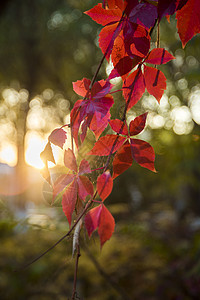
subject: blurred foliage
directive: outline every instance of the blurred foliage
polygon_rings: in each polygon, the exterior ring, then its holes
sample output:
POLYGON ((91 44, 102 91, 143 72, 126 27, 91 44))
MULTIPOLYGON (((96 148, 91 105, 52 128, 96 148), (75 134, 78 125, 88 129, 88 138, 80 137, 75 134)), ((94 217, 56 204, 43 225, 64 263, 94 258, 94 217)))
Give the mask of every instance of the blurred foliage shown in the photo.
MULTIPOLYGON (((194 37, 183 50, 175 29, 176 23, 175 18, 171 18, 171 24, 164 20, 161 26, 161 47, 165 47, 176 56, 176 61, 160 67, 167 77, 167 91, 159 106, 154 99, 145 96, 129 113, 129 121, 135 115, 147 110, 149 111, 148 127, 141 136, 152 144, 156 153, 156 168, 158 172, 155 174, 133 163, 132 167, 115 181, 113 192, 106 201, 116 220, 115 234, 100 252, 98 239, 96 235, 89 241, 85 232, 82 232, 80 265, 78 273, 78 292, 77 299, 93 299, 180 300, 199 299, 200 291, 200 181, 200 120, 197 116, 200 101, 199 86, 200 71, 199 64, 199 36, 194 37), (186 113, 186 119, 178 120, 175 114, 177 108, 186 113), (197 106, 192 106, 193 99, 197 106)), ((49 130, 55 124, 62 123, 69 108, 78 98, 72 90, 72 82, 85 77, 91 78, 101 55, 97 45, 97 36, 100 27, 81 12, 92 7, 96 1, 63 0, 57 1, 52 0, 22 1, 7 0, 2 2, 0 18, 0 54, 1 68, 0 72, 1 92, 8 88, 16 97, 20 95, 28 98, 27 128, 41 132, 49 130), (34 111, 41 114, 36 123, 30 121, 35 119, 34 111)), ((56 242, 69 228, 61 208, 49 207, 51 191, 46 190, 46 202, 39 198, 38 191, 42 187, 34 185, 31 198, 29 194, 20 195, 26 209, 21 216, 9 197, 0 196, 0 299, 6 300, 41 299, 65 299, 71 295, 73 284, 74 260, 71 255, 72 239, 64 241, 44 257, 24 270, 20 268, 28 263, 36 256, 56 242), (27 206, 35 197, 42 202, 40 206, 31 208, 27 206)), ((23 101, 11 106, 1 96, 1 122, 4 117, 4 128, 2 132, 9 134, 9 139, 14 139, 16 132, 13 128, 19 120, 23 109, 23 101)), ((112 112, 116 117, 120 116, 124 104, 119 93, 112 112)), ((91 148, 95 137, 90 136, 90 144, 85 143, 81 150, 81 156, 91 148)), ((96 168, 103 158, 99 158, 90 162, 96 168)), ((156 31, 153 36, 153 43, 156 38, 156 31)), ((102 69, 100 76, 106 72, 102 69)))

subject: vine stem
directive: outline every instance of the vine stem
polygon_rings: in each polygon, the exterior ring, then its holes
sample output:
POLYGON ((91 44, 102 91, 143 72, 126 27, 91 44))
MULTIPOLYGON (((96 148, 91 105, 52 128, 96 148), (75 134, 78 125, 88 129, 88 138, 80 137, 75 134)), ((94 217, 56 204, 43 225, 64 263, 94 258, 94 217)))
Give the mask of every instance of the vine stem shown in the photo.
POLYGON ((77 248, 76 261, 74 273, 74 279, 73 290, 71 300, 74 300, 76 296, 77 292, 76 294, 77 277, 78 271, 78 267, 79 259, 81 255, 80 250, 80 246, 78 242, 77 248))

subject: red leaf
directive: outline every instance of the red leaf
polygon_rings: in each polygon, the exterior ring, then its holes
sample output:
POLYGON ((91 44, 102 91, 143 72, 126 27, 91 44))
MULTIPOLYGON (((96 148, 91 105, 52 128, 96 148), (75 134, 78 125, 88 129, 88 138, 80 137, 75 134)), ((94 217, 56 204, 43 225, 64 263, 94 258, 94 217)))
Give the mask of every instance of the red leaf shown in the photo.
POLYGON ((107 26, 102 29, 99 35, 99 47, 100 47, 102 52, 106 57, 107 60, 109 60, 110 55, 112 51, 115 40, 119 34, 121 30, 122 26, 122 22, 120 25, 116 24, 107 25, 107 26))
POLYGON ((177 26, 179 35, 182 42, 183 48, 184 48, 186 44, 192 37, 198 33, 200 33, 200 1, 198 0, 188 0, 188 2, 180 9, 182 10, 177 11, 176 17, 177 19, 177 26))
POLYGON ((100 239, 101 244, 101 248, 107 240, 109 240, 112 235, 114 231, 115 226, 115 222, 113 217, 112 215, 106 207, 102 204, 102 208, 100 218, 98 232, 100 239))
POLYGON ((136 23, 127 22, 124 27, 123 30, 124 38, 124 42, 126 51, 129 56, 129 57, 133 58, 136 56, 143 58, 148 54, 150 46, 150 37, 148 31, 142 26, 135 24, 136 23))
POLYGON ((155 155, 154 151, 150 144, 142 140, 136 139, 131 139, 131 149, 132 155, 135 161, 143 167, 144 167, 152 171, 156 172, 154 165, 155 155))
POLYGON ((101 134, 107 126, 110 118, 110 114, 108 111, 107 115, 104 116, 106 117, 101 118, 101 114, 97 112, 98 113, 95 113, 91 121, 90 125, 90 129, 94 132, 96 140, 98 139, 101 134))
POLYGON ((99 195, 103 202, 108 196, 109 196, 112 190, 113 186, 113 180, 111 176, 109 171, 108 170, 102 174, 98 176, 97 183, 97 191, 99 195))
POLYGON ((158 3, 158 15, 160 20, 163 16, 169 15, 173 15, 176 11, 177 10, 182 8, 188 0, 175 0, 177 1, 171 0, 159 0, 158 3))
POLYGON ((119 21, 120 18, 122 14, 122 12, 119 8, 111 9, 104 9, 102 6, 102 4, 97 4, 97 5, 88 11, 85 12, 85 14, 89 15, 94 21, 104 26, 110 23, 116 22, 119 21))
POLYGON ((91 169, 88 161, 84 159, 83 159, 80 164, 79 169, 79 175, 81 175, 87 173, 91 173, 91 169))
POLYGON ((113 47, 111 57, 114 68, 109 76, 109 80, 110 79, 121 76, 123 80, 124 80, 126 76, 132 69, 140 60, 140 58, 138 59, 131 59, 126 52, 124 42, 124 38, 122 30, 119 35, 116 38, 113 47))
POLYGON ((59 146, 62 150, 63 148, 63 146, 67 138, 67 134, 62 128, 58 128, 54 130, 53 130, 49 137, 48 138, 49 141, 55 145, 59 146))
POLYGON ((64 190, 64 188, 74 180, 75 176, 74 174, 64 174, 60 176, 56 181, 53 186, 53 202, 54 200, 58 194, 64 190))
POLYGON ((68 148, 68 150, 65 150, 64 157, 64 162, 65 166, 71 170, 76 172, 77 174, 77 165, 75 156, 72 150, 68 148))
POLYGON ((130 145, 128 141, 126 141, 126 143, 119 149, 114 158, 113 163, 113 179, 120 175, 121 174, 128 169, 132 165, 133 161, 132 152, 131 154, 131 149, 130 145))
POLYGON ((91 97, 96 99, 100 99, 108 96, 110 97, 110 95, 108 95, 108 94, 112 88, 113 86, 109 81, 101 80, 99 81, 94 83, 94 84, 91 90, 91 97))
POLYGON ((145 92, 145 88, 144 79, 143 75, 140 69, 138 69, 132 73, 128 76, 124 82, 123 87, 123 94, 127 104, 128 104, 128 110, 134 106, 140 99, 144 93, 145 92))
POLYGON ((130 12, 129 15, 129 20, 134 23, 136 23, 143 26, 147 29, 148 29, 154 25, 157 18, 157 9, 156 5, 153 5, 153 1, 151 5, 151 3, 140 3, 135 6, 130 12))
POLYGON ((164 75, 161 71, 156 69, 152 67, 144 66, 144 79, 146 87, 148 92, 156 98, 159 103, 160 101, 160 100, 163 95, 164 91, 166 88, 166 79, 164 75))
POLYGON ((113 153, 119 149, 127 138, 123 138, 125 137, 114 135, 108 135, 101 137, 95 144, 93 148, 88 154, 89 155, 108 156, 111 152, 113 153), (117 142, 116 140, 117 138, 117 142), (113 146, 114 144, 114 148, 113 146))
POLYGON ((137 117, 132 121, 130 123, 129 128, 130 136, 136 135, 138 134, 144 129, 146 121, 147 113, 145 113, 137 117))
POLYGON ((96 207, 91 209, 86 215, 85 218, 85 226, 89 236, 90 238, 94 230, 96 230, 99 225, 99 223, 102 207, 101 205, 100 205, 96 207))
POLYGON ((118 119, 114 119, 116 120, 110 120, 109 123, 113 131, 115 131, 117 133, 128 136, 128 131, 127 124, 122 121, 118 119))
POLYGON ((62 202, 62 204, 63 210, 66 216, 70 226, 71 226, 71 222, 72 214, 75 209, 75 207, 77 199, 77 184, 75 180, 67 187, 67 188, 63 195, 62 202))
POLYGON ((146 63, 154 64, 158 64, 158 65, 167 63, 168 62, 173 59, 175 59, 175 57, 168 52, 168 51, 163 48, 155 48, 150 52, 145 60, 146 63))
POLYGON ((91 195, 92 197, 93 193, 93 186, 90 180, 85 176, 82 175, 77 178, 78 187, 78 191, 79 197, 83 200, 85 200, 86 196, 91 195))
POLYGON ((107 126, 110 115, 109 111, 114 102, 113 97, 107 93, 111 90, 112 86, 108 81, 101 80, 101 81, 95 83, 91 90, 92 91, 88 91, 88 96, 86 99, 80 100, 75 103, 74 107, 71 112, 71 116, 72 132, 74 138, 77 146, 78 146, 78 135, 80 124, 82 130, 81 139, 82 143, 86 135, 87 128, 90 128, 94 133, 96 137, 99 137, 102 132, 105 128, 107 126))
POLYGON ((79 80, 75 82, 73 82, 73 90, 79 95, 85 97, 85 96, 87 93, 88 92, 91 81, 89 79, 85 78, 81 79, 83 80, 79 80))

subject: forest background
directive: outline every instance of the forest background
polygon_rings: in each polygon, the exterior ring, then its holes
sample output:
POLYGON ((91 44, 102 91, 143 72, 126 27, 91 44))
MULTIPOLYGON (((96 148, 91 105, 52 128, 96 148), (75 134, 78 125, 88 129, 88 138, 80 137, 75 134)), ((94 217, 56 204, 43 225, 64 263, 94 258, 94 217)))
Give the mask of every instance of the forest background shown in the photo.
MULTIPOLYGON (((0 25, 0 92, 0 137, 0 179, 0 233, 1 237, 0 260, 0 295, 2 299, 38 299, 65 298, 71 294, 73 282, 73 268, 74 262, 71 256, 71 240, 66 240, 46 256, 25 270, 14 272, 52 244, 67 231, 68 225, 62 209, 50 206, 51 193, 38 170, 42 165, 40 154, 44 147, 49 133, 54 129, 66 123, 71 108, 78 98, 72 88, 72 82, 84 77, 91 78, 101 57, 101 53, 98 47, 98 34, 101 28, 87 16, 82 13, 95 5, 97 1, 66 1, 40 0, 36 1, 8 0, 1 2, 0 25)), ((109 208, 116 220, 115 233, 100 252, 98 239, 94 238, 89 241, 83 236, 84 247, 80 261, 78 281, 78 291, 88 299, 118 299, 190 299, 197 299, 200 292, 200 188, 199 184, 200 170, 199 150, 200 146, 199 130, 200 118, 200 83, 199 52, 200 40, 198 35, 193 38, 183 50, 176 29, 176 22, 173 16, 169 25, 166 19, 162 21, 160 32, 161 39, 160 44, 177 58, 161 68, 167 78, 167 89, 159 106, 154 98, 146 94, 141 102, 134 107, 138 114, 147 109, 150 115, 148 125, 142 137, 151 143, 155 150, 157 175, 135 164, 115 181, 113 192, 109 197, 109 208)), ((105 63, 100 73, 101 78, 112 68, 105 63)), ((113 114, 120 112, 120 95, 118 102, 113 109, 113 114)))

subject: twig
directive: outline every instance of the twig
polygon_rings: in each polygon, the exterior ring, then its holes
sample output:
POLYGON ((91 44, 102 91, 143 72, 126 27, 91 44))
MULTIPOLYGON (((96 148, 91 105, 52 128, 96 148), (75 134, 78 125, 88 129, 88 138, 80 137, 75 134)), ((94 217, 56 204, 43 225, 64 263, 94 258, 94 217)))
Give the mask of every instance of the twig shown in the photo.
POLYGON ((78 243, 77 248, 76 261, 74 274, 74 278, 73 291, 72 295, 71 300, 74 300, 76 296, 77 292, 76 291, 77 279, 78 269, 78 265, 79 259, 81 255, 80 252, 80 247, 78 243))

